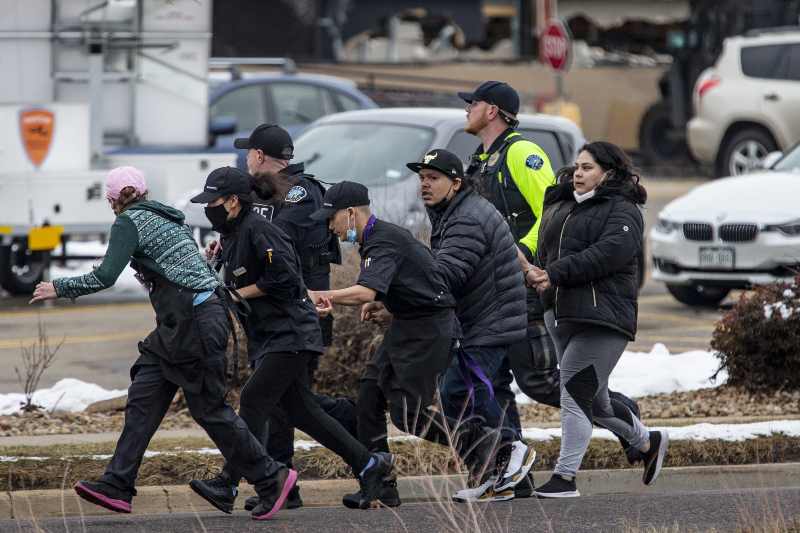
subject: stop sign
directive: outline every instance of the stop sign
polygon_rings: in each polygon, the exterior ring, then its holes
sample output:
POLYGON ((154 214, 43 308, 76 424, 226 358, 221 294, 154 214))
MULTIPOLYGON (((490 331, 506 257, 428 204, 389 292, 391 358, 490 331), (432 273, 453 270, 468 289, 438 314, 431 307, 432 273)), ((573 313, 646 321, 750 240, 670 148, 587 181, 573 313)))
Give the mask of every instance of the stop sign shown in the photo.
POLYGON ((541 61, 557 71, 564 71, 568 70, 571 59, 571 41, 568 30, 561 21, 555 20, 549 23, 540 35, 539 46, 541 61))

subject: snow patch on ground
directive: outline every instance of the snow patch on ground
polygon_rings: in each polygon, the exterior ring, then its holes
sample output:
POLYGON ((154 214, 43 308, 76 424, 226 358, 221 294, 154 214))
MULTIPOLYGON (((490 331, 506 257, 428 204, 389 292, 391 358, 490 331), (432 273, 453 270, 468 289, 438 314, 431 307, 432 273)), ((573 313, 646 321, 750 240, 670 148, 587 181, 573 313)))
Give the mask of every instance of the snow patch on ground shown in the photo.
MULTIPOLYGON (((89 405, 97 401, 106 400, 127 394, 127 390, 107 390, 95 384, 88 383, 72 378, 66 378, 59 381, 50 388, 37 390, 33 396, 33 403, 49 411, 60 411, 77 412, 82 411, 89 405)), ((18 393, 11 393, 7 394, 0 394, 0 415, 9 415, 19 412, 25 400, 24 394, 18 393)))
MULTIPOLYGON (((625 351, 610 377, 609 388, 631 397, 639 397, 656 394, 689 391, 719 386, 727 381, 727 373, 721 372, 714 382, 710 378, 719 368, 719 359, 710 351, 693 351, 677 354, 671 354, 664 344, 656 343, 649 353, 625 351)), ((518 403, 525 404, 534 402, 524 394, 514 381, 513 388, 518 403)))
MULTIPOLYGON (((772 421, 742 424, 718 424, 704 423, 681 427, 651 427, 650 429, 667 430, 671 440, 687 440, 700 441, 707 440, 740 441, 778 434, 794 437, 800 436, 800 420, 777 420, 772 421)), ((561 436, 561 428, 527 428, 522 430, 524 438, 531 441, 544 441, 561 436)), ((203 455, 221 455, 217 448, 202 448, 194 450, 188 450, 163 452, 159 451, 145 451, 145 457, 174 456, 184 452, 203 455)), ((294 449, 307 451, 321 446, 316 441, 306 440, 296 440, 294 449)), ((49 457, 0 456, 0 462, 16 462, 20 460, 45 461, 49 457)), ((111 458, 111 454, 98 454, 96 455, 87 455, 65 456, 60 459, 88 458, 99 461, 106 461, 111 458)), ((594 429, 592 438, 617 440, 608 430, 594 429)), ((405 441, 420 440, 416 437, 403 435, 389 438, 390 441, 405 441)))

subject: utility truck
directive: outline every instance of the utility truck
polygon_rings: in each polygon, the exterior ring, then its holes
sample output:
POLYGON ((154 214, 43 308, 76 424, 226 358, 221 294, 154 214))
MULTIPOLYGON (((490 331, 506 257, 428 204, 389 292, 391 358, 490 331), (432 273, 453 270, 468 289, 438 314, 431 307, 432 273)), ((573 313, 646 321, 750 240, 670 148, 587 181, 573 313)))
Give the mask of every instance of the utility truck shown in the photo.
POLYGON ((0 169, 0 283, 10 294, 30 294, 51 261, 88 258, 70 254, 69 241, 105 238, 114 216, 104 195, 104 178, 109 168, 130 164, 142 169, 147 177, 151 198, 171 204, 193 189, 201 188, 207 174, 215 167, 235 164, 235 153, 210 153, 208 134, 208 64, 211 42, 212 0, 0 0, 0 169))

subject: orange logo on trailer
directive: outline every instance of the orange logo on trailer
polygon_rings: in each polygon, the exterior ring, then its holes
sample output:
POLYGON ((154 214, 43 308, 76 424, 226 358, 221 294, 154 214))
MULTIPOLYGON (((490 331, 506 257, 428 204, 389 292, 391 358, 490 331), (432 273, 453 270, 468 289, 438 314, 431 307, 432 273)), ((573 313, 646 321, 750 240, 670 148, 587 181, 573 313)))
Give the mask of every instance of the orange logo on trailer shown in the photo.
POLYGON ((50 111, 42 109, 31 109, 20 112, 20 131, 24 147, 31 162, 38 168, 44 161, 49 151, 52 139, 54 128, 54 114, 50 111))

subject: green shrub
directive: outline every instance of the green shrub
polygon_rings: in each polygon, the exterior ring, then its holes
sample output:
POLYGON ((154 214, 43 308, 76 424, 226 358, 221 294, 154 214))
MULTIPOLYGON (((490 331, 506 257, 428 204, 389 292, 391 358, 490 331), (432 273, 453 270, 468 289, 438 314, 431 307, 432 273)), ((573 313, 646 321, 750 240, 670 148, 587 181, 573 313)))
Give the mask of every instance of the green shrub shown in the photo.
POLYGON ((720 370, 728 371, 728 384, 742 387, 751 392, 800 389, 800 275, 792 283, 778 283, 761 286, 751 292, 743 294, 733 308, 725 314, 717 324, 712 336, 711 348, 717 352, 721 360, 720 370))

